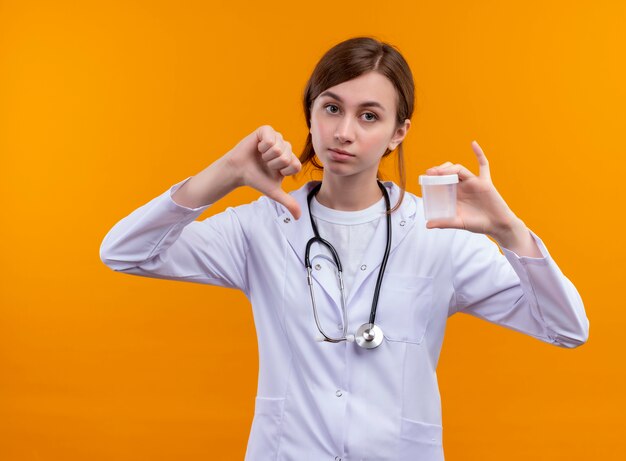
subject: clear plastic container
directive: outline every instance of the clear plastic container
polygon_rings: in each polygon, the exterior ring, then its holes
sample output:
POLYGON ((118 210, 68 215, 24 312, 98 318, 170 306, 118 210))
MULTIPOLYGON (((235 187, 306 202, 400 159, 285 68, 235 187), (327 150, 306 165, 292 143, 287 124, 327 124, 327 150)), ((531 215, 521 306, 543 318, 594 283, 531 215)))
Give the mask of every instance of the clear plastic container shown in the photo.
POLYGON ((419 175, 419 184, 421 185, 425 216, 426 220, 456 218, 456 202, 458 178, 456 173, 451 175, 419 175))

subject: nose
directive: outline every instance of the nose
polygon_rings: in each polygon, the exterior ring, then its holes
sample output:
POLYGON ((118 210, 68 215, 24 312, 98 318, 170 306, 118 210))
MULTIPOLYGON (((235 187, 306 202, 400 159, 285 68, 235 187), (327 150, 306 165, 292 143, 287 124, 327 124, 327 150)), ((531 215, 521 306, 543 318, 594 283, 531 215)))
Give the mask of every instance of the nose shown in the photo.
POLYGON ((353 142, 354 140, 354 132, 352 122, 350 117, 342 117, 340 121, 337 124, 334 137, 337 140, 342 143, 353 142))

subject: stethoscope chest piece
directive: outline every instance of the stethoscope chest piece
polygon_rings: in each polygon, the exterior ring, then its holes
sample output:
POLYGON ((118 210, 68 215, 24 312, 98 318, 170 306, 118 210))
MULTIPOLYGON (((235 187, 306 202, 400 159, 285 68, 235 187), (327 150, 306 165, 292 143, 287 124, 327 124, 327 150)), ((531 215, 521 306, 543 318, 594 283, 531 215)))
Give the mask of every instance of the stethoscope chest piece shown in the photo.
POLYGON ((380 327, 374 324, 366 323, 361 325, 357 331, 355 336, 355 340, 358 346, 367 349, 372 349, 378 347, 382 343, 383 339, 383 333, 380 327))

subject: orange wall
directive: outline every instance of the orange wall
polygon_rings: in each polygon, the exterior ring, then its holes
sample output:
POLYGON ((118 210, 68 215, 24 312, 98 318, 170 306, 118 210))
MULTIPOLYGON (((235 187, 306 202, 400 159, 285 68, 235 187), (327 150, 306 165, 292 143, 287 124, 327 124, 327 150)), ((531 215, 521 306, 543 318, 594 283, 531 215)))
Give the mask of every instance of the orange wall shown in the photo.
MULTIPOLYGON (((309 72, 326 49, 349 36, 369 34, 398 45, 412 67, 418 89, 418 107, 408 139, 409 190, 418 194, 417 176, 429 167, 450 159, 477 170, 469 142, 478 140, 490 160, 494 182, 511 207, 539 235, 583 297, 591 325, 590 342, 576 350, 561 349, 474 318, 459 315, 451 317, 439 367, 446 460, 613 460, 623 450, 625 373, 620 329, 626 321, 624 296, 616 289, 624 283, 624 210, 622 188, 626 149, 624 140, 626 5, 619 1, 434 2, 399 0, 394 2, 321 0, 296 7, 293 1, 237 2, 118 1, 98 2, 7 0, 0 2, 0 256, 0 459, 9 461, 52 460, 112 460, 241 459, 244 454, 256 391, 257 357, 252 315, 243 295, 233 290, 116 274, 101 263, 98 250, 104 235, 118 220, 179 181, 198 172, 259 125, 272 124, 299 150, 307 133, 299 99, 309 72)), ((253 190, 239 190, 201 216, 257 197, 253 190)), ((284 182, 289 190, 307 179, 284 182)))

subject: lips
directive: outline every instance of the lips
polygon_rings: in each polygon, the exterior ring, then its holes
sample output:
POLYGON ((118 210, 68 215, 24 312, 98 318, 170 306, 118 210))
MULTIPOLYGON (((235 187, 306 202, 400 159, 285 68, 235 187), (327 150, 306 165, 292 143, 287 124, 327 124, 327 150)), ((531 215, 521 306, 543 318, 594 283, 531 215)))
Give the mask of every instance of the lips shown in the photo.
POLYGON ((328 158, 330 161, 342 163, 347 162, 351 162, 355 156, 345 151, 338 149, 328 149, 329 155, 328 153, 328 158))
POLYGON ((329 150, 338 154, 345 155, 345 156, 349 156, 353 157, 354 155, 346 151, 339 149, 329 149, 329 150))

